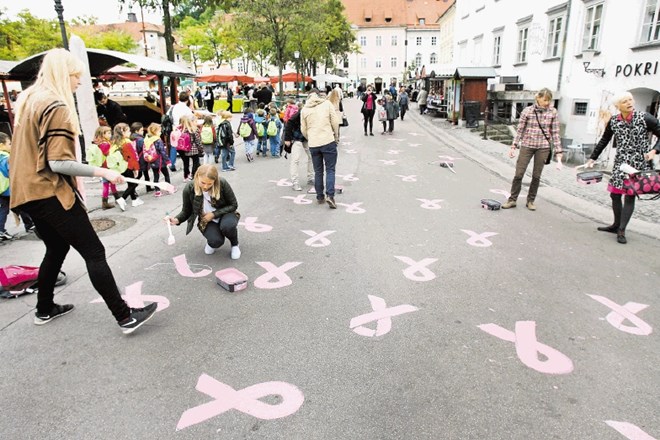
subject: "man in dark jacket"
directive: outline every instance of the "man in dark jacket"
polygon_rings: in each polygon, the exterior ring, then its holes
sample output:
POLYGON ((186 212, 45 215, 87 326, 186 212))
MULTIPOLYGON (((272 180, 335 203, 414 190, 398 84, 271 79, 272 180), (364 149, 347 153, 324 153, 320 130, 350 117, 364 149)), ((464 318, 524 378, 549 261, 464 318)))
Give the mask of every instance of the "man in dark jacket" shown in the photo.
POLYGON ((121 107, 118 103, 114 101, 109 99, 106 95, 102 95, 100 99, 99 105, 97 107, 97 113, 99 117, 104 117, 110 127, 114 127, 117 124, 122 122, 127 123, 128 121, 127 117, 124 113, 121 107))
POLYGON ((310 150, 308 146, 307 141, 302 134, 301 128, 300 111, 297 111, 287 122, 284 129, 284 151, 291 154, 291 161, 289 165, 290 178, 293 184, 292 190, 301 192, 302 188, 299 183, 299 164, 304 153, 307 157, 307 185, 314 185, 314 173, 310 150))
POLYGON ((261 84, 258 90, 254 92, 253 97, 257 99, 257 107, 259 103, 264 103, 265 106, 268 106, 272 100, 272 92, 264 85, 266 84, 261 84))

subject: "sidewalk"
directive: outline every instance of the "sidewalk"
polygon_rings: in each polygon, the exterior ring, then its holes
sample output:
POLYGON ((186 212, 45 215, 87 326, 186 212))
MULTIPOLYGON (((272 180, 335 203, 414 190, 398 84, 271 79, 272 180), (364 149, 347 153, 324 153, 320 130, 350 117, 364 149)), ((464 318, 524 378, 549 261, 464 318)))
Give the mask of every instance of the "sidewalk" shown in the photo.
MULTIPOLYGON (((539 198, 561 206, 568 210, 594 220, 594 226, 610 224, 612 219, 611 200, 606 189, 606 175, 602 183, 587 186, 578 184, 576 178, 575 164, 571 163, 559 171, 554 163, 544 168, 539 191, 539 198)), ((458 153, 490 170, 510 182, 514 176, 516 158, 512 159, 508 157, 508 146, 496 141, 481 139, 481 133, 473 133, 469 129, 456 127, 444 119, 429 115, 420 115, 417 106, 413 105, 406 115, 418 122, 420 126, 441 143, 453 149, 458 153)), ((627 229, 656 239, 660 238, 660 212, 658 201, 645 201, 637 200, 634 213, 627 229)), ((523 184, 528 184, 531 173, 531 164, 523 184)), ((456 170, 460 174, 460 164, 456 170)), ((542 213, 542 204, 538 208, 542 213)))

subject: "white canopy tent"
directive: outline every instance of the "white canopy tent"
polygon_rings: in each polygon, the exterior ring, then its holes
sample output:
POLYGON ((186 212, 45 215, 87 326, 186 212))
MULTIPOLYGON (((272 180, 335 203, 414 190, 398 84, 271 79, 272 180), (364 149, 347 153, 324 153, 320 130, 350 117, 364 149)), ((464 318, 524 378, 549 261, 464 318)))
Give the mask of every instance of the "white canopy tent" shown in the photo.
POLYGON ((349 84, 354 82, 348 78, 347 78, 332 74, 320 74, 311 78, 318 82, 331 83, 349 84))

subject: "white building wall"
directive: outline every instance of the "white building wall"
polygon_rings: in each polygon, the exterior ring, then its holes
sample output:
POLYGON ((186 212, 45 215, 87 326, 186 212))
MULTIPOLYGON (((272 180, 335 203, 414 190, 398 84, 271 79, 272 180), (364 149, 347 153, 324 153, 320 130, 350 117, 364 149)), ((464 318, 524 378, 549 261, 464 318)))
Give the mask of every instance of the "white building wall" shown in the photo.
POLYGON ((405 70, 406 52, 405 40, 406 36, 405 28, 400 27, 362 28, 356 30, 356 42, 360 47, 360 53, 349 54, 348 73, 348 78, 358 83, 364 79, 368 85, 374 82, 376 78, 382 78, 383 85, 389 85, 391 79, 396 79, 398 83, 402 78, 405 70), (392 58, 396 58, 396 67, 392 66, 392 58), (396 45, 391 44, 393 36, 396 40, 396 45), (377 46, 377 38, 380 38, 380 46, 377 46), (363 47, 360 42, 367 42, 363 47), (379 60, 381 67, 376 67, 379 60))
POLYGON ((440 66, 441 46, 440 47, 441 40, 439 30, 435 29, 409 29, 407 32, 407 38, 408 42, 407 49, 407 57, 408 65, 414 66, 420 69, 425 65, 427 74, 436 69, 440 66))

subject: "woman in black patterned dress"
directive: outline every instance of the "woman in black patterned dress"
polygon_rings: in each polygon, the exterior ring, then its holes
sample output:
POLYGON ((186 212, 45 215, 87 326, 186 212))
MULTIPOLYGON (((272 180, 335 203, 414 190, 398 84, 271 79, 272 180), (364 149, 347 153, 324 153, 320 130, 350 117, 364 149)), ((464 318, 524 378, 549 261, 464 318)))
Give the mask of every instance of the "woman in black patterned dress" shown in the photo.
POLYGON ((616 233, 618 243, 626 244, 625 230, 634 210, 635 196, 625 195, 622 182, 629 176, 620 169, 622 164, 627 164, 640 171, 651 170, 650 162, 660 150, 660 124, 657 119, 648 113, 636 111, 634 107, 634 101, 631 93, 627 92, 614 97, 614 104, 620 113, 612 117, 605 128, 605 132, 592 153, 586 167, 591 168, 596 160, 609 142, 614 136, 616 149, 611 178, 607 189, 611 194, 614 221, 612 225, 596 228, 600 231, 616 233), (648 132, 653 133, 657 139, 655 146, 651 150, 648 132))

